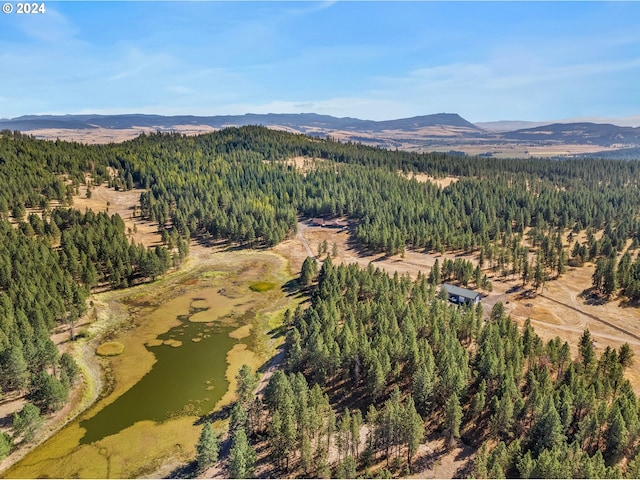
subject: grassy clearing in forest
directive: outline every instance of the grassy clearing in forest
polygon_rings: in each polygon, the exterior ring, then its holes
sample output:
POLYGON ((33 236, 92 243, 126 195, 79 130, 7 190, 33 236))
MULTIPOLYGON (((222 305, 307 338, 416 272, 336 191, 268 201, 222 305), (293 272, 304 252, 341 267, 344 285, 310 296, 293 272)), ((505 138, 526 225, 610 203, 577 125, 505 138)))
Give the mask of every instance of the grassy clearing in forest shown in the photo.
MULTIPOLYGON (((569 267, 566 273, 557 279, 546 282, 544 288, 530 296, 522 295, 522 290, 513 288, 522 286, 520 278, 509 276, 503 278, 488 268, 483 269, 492 283, 493 290, 481 301, 488 311, 496 302, 502 302, 507 313, 520 325, 530 318, 537 334, 547 341, 557 336, 569 342, 574 356, 578 354, 578 341, 585 329, 589 329, 597 352, 601 353, 608 346, 618 348, 624 343, 629 343, 638 359, 640 355, 640 343, 637 339, 640 334, 640 309, 623 305, 622 300, 616 297, 602 304, 591 304, 582 292, 591 286, 593 273, 595 269, 593 262, 577 268, 569 267), (618 330, 614 329, 609 325, 617 326, 618 330)), ((306 241, 312 252, 317 252, 319 244, 326 241, 330 248, 335 243, 338 255, 332 259, 333 263, 357 263, 364 269, 370 262, 392 275, 396 272, 414 277, 420 272, 427 276, 437 258, 441 265, 445 258, 461 258, 477 265, 477 253, 467 254, 448 252, 443 255, 439 253, 408 250, 402 255, 387 256, 383 254, 370 255, 354 246, 349 232, 299 224, 300 235, 294 239, 288 240, 274 248, 282 254, 288 256, 297 273, 308 254, 299 237, 306 241)), ((640 373, 635 369, 628 369, 625 375, 632 383, 635 391, 640 395, 640 373)), ((586 241, 585 232, 580 232, 573 240, 586 241)), ((596 238, 601 238, 602 231, 594 233, 596 238)))

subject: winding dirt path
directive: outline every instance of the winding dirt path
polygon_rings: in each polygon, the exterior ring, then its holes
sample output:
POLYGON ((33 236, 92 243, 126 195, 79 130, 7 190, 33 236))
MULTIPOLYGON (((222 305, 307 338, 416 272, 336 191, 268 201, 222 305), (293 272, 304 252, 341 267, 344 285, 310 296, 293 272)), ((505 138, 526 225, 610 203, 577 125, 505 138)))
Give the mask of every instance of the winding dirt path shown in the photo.
POLYGON ((307 252, 308 256, 315 259, 318 261, 309 244, 307 240, 304 235, 304 231, 308 228, 307 224, 303 222, 298 222, 297 229, 296 239, 302 244, 307 252))
MULTIPOLYGON (((623 334, 625 337, 617 337, 600 333, 599 336, 624 342, 633 343, 640 346, 640 336, 633 333, 612 323, 584 311, 576 307, 560 301, 543 294, 540 294, 539 296, 564 307, 572 310, 591 319, 601 323, 623 334), (636 340, 635 342, 630 342, 626 337, 630 337, 636 340)), ((574 331, 582 331, 585 329, 573 328, 567 328, 567 330, 574 331)))

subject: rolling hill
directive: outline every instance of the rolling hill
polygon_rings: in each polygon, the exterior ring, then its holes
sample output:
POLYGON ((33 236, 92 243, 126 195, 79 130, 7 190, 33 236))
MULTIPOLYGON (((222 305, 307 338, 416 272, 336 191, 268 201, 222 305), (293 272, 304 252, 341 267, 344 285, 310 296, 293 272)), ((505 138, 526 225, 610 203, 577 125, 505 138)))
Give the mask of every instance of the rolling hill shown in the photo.
POLYGON ((640 148, 640 127, 627 127, 604 123, 585 122, 541 124, 543 122, 488 122, 475 125, 457 114, 443 113, 391 120, 377 121, 346 117, 341 118, 313 113, 291 114, 249 114, 242 115, 193 116, 189 115, 168 116, 140 114, 106 115, 32 115, 0 120, 0 129, 19 130, 40 138, 76 140, 85 143, 104 143, 120 141, 134 137, 145 131, 176 131, 188 134, 194 134, 233 126, 260 125, 320 137, 332 137, 342 141, 351 141, 388 148, 412 151, 459 151, 472 155, 525 157, 534 156, 570 156, 587 154, 616 157, 619 150, 621 156, 628 157, 630 151, 640 148))

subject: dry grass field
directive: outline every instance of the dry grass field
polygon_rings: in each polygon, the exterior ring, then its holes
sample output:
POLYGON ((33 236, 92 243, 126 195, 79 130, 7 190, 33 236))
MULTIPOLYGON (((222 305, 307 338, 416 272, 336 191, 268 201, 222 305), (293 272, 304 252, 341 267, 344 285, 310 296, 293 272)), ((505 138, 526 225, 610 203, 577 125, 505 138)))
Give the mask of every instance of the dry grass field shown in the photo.
MULTIPOLYGON (((157 131, 169 131, 165 128, 143 127, 135 127, 124 129, 114 129, 97 127, 90 129, 41 129, 26 131, 24 133, 40 139, 50 140, 54 140, 58 139, 73 142, 88 144, 99 144, 118 143, 135 138, 144 133, 153 133, 157 131)), ((206 125, 176 125, 170 130, 188 135, 197 135, 217 130, 206 125)))
MULTIPOLYGON (((465 134, 474 132, 464 127, 442 126, 433 126, 411 131, 389 130, 379 133, 327 130, 314 127, 304 127, 304 133, 326 135, 342 141, 353 141, 378 146, 383 142, 390 147, 415 152, 448 152, 453 150, 471 155, 489 154, 499 158, 522 158, 560 156, 570 156, 587 153, 618 150, 626 145, 613 145, 608 147, 590 144, 552 144, 544 145, 504 140, 492 143, 483 138, 465 138, 465 134)), ((49 140, 57 139, 88 144, 98 144, 117 143, 132 139, 143 133, 152 133, 158 131, 173 131, 189 135, 196 135, 219 130, 207 125, 175 125, 171 129, 155 127, 135 127, 123 129, 114 129, 98 127, 89 129, 37 129, 23 132, 37 138, 49 140)), ((301 129, 274 125, 268 128, 296 133, 301 133, 301 129)))
POLYGON ((617 146, 607 147, 597 145, 583 144, 528 145, 520 143, 500 143, 492 144, 468 142, 468 143, 461 142, 460 144, 450 145, 431 145, 427 148, 419 149, 418 151, 448 152, 452 150, 460 151, 472 156, 490 153, 495 158, 520 158, 569 156, 607 151, 615 151, 622 147, 617 146))
POLYGON ((134 206, 139 205, 140 194, 145 190, 139 189, 134 189, 126 191, 118 191, 103 184, 92 188, 91 193, 91 198, 86 198, 86 186, 82 185, 79 190, 79 194, 73 197, 73 207, 83 212, 88 209, 98 212, 106 211, 110 214, 118 213, 125 223, 125 232, 137 243, 141 243, 146 246, 153 246, 161 244, 161 238, 157 229, 157 225, 146 221, 138 216, 134 217, 134 206))
POLYGON ((415 179, 417 182, 422 183, 430 182, 436 184, 441 188, 445 188, 459 180, 459 178, 451 176, 447 176, 439 178, 431 176, 426 174, 416 173, 405 173, 399 170, 399 174, 409 179, 415 179))

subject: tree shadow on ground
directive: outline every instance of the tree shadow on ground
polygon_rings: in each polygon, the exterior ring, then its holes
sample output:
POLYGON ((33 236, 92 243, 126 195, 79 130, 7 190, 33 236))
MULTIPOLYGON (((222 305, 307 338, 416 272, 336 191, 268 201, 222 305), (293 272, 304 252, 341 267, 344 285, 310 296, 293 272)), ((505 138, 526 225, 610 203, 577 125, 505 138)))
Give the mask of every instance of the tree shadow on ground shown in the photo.
POLYGON ((288 281, 281 287, 283 292, 289 297, 293 297, 300 298, 305 296, 308 292, 308 288, 302 288, 297 278, 295 278, 288 281))
POLYGON ((595 306, 604 305, 606 302, 606 298, 602 297, 603 296, 598 295, 593 287, 583 290, 578 296, 583 299, 586 305, 591 305, 595 306))
POLYGON ((176 478, 180 478, 187 479, 196 478, 199 473, 200 473, 195 460, 184 464, 180 465, 168 474, 165 478, 169 479, 176 478))
POLYGON ((229 418, 234 404, 230 404, 222 407, 220 409, 205 415, 196 420, 194 424, 197 425, 202 425, 206 422, 212 422, 229 418))
POLYGON ((271 338, 275 339, 286 335, 287 332, 289 327, 285 325, 281 325, 281 326, 275 328, 269 331, 268 333, 271 337, 271 338))

